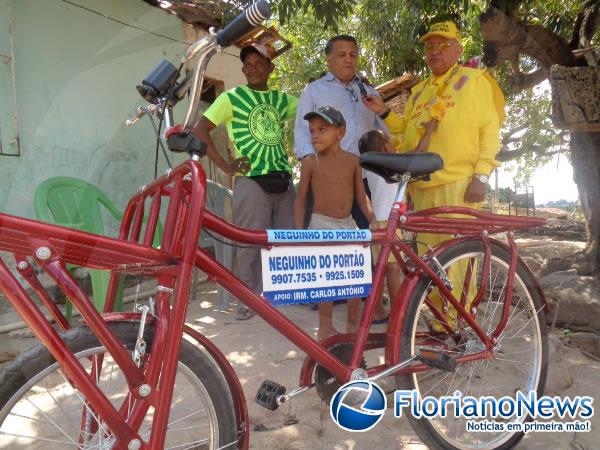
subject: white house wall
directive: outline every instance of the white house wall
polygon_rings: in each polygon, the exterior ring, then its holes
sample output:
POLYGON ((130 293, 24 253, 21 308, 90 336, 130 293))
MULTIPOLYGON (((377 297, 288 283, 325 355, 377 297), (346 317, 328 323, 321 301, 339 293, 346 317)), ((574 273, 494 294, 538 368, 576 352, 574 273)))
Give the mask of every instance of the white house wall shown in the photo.
MULTIPOLYGON (((145 118, 132 128, 123 128, 123 121, 143 101, 134 88, 157 62, 164 58, 177 65, 184 49, 184 34, 182 22, 172 15, 138 0, 75 0, 71 2, 101 13, 97 14, 61 0, 0 0, 0 11, 11 11, 12 29, 9 34, 7 17, 0 19, 0 37, 11 35, 14 43, 14 74, 20 156, 0 156, 0 211, 34 218, 33 193, 38 183, 52 176, 71 176, 83 179, 97 185, 113 199, 119 208, 123 208, 130 194, 153 178, 155 139, 150 123, 145 118), (120 24, 119 20, 132 26, 120 24)), ((231 48, 211 61, 207 75, 223 81, 226 90, 243 82, 237 48, 231 48)), ((11 101, 9 92, 3 91, 0 83, 0 102, 4 105, 11 101)), ((176 120, 183 120, 183 105, 179 105, 176 111, 176 120)), ((165 171, 166 165, 161 155, 159 162, 159 172, 165 171)))

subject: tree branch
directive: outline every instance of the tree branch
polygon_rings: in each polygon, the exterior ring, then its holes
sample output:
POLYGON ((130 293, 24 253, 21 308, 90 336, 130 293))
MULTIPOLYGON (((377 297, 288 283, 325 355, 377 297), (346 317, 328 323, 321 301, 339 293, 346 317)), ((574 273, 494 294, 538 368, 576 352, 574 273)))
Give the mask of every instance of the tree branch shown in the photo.
POLYGON ((512 16, 493 6, 493 3, 480 17, 480 29, 485 42, 484 47, 484 63, 493 66, 500 64, 506 61, 518 61, 520 53, 535 59, 540 67, 547 69, 554 64, 569 66, 574 64, 574 57, 568 44, 560 36, 541 26, 535 25, 524 25, 520 23, 512 16))
POLYGON ((543 155, 552 156, 556 154, 564 154, 569 152, 569 149, 561 149, 563 148, 549 152, 547 152, 543 155))
POLYGON ((517 142, 518 142, 522 139, 520 137, 516 137, 506 136, 506 137, 502 139, 502 146, 505 147, 509 144, 517 142))
POLYGON ((573 31, 572 29, 571 37, 568 44, 571 50, 577 49, 579 46, 579 38, 580 32, 584 17, 585 5, 583 10, 578 13, 574 22, 573 31))
POLYGON ((509 143, 514 142, 519 140, 519 138, 514 138, 513 136, 518 133, 527 129, 530 127, 530 123, 528 123, 509 131, 502 140, 502 142, 503 146, 504 146, 509 143))
MULTIPOLYGON (((589 1, 590 5, 585 7, 584 11, 584 15, 579 34, 579 48, 585 48, 590 46, 590 42, 600 21, 599 19, 600 11, 600 0, 596 0, 594 1, 589 1)), ((598 65, 598 59, 593 51, 585 54, 588 65, 593 67, 598 65)))
POLYGON ((520 149, 511 151, 503 149, 496 155, 496 159, 502 162, 504 162, 516 159, 530 153, 537 153, 543 156, 550 156, 554 155, 568 152, 568 149, 561 149, 550 151, 544 152, 542 147, 538 145, 534 144, 532 145, 520 148, 520 149))
POLYGON ((521 91, 535 86, 547 79, 549 75, 547 70, 541 68, 533 72, 526 74, 519 73, 514 76, 511 85, 516 91, 521 91))
POLYGON ((522 147, 518 150, 508 151, 510 150, 502 150, 496 155, 496 159, 503 162, 509 161, 520 157, 526 154, 535 152, 540 151, 541 147, 533 145, 529 147, 522 147))

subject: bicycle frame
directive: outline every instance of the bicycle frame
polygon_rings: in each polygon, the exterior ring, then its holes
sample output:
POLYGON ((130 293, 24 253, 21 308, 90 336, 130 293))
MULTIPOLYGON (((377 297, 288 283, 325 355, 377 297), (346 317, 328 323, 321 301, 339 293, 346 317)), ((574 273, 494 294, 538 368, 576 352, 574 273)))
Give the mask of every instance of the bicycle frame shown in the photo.
MULTIPOLYGON (((11 252, 23 263, 30 255, 55 281, 80 312, 85 322, 97 336, 123 372, 130 389, 130 396, 143 401, 136 402, 128 421, 123 420, 124 409, 117 410, 97 387, 71 352, 3 262, 0 261, 0 287, 30 329, 61 365, 67 378, 80 390, 93 409, 100 415, 116 438, 115 449, 123 449, 134 440, 143 441, 136 431, 150 406, 156 407, 151 436, 146 448, 163 448, 169 409, 157 405, 170 405, 173 392, 174 379, 185 318, 197 243, 202 221, 202 214, 191 214, 189 205, 204 205, 206 176, 198 162, 189 161, 177 167, 169 176, 162 177, 150 185, 147 190, 132 198, 128 211, 136 211, 130 222, 124 221, 121 229, 130 231, 124 239, 112 239, 6 215, 0 215, 0 249, 11 252), (135 365, 130 355, 110 330, 87 296, 76 283, 65 268, 66 263, 113 271, 111 285, 122 273, 153 273, 162 287, 157 294, 157 307, 156 332, 153 349, 156 355, 166 356, 153 358, 145 373, 135 365), (151 197, 154 204, 160 206, 161 197, 167 192, 170 196, 166 225, 170 235, 165 235, 160 251, 139 243, 144 200, 151 197), (151 386, 150 396, 141 396, 140 387, 151 386), (173 307, 170 311, 170 292, 174 292, 173 307)), ((156 214, 146 228, 145 236, 154 235, 158 219, 156 214)), ((106 308, 112 308, 115 291, 114 286, 107 294, 112 295, 106 308)))
MULTIPOLYGON (((385 346, 385 364, 367 370, 370 377, 399 363, 401 328, 409 297, 421 276, 427 276, 456 309, 459 317, 469 323, 487 349, 477 354, 457 358, 457 363, 490 357, 494 339, 506 325, 510 294, 506 294, 503 319, 491 336, 487 336, 464 306, 464 299, 456 299, 432 263, 440 252, 460 240, 479 239, 484 243, 484 266, 489 264, 491 240, 484 230, 509 231, 509 248, 512 256, 509 271, 509 284, 513 279, 518 257, 511 230, 542 224, 543 218, 510 218, 483 213, 464 208, 438 208, 417 213, 407 213, 404 202, 395 202, 387 228, 373 231, 371 244, 381 244, 382 248, 373 274, 373 285, 365 306, 356 335, 343 334, 331 337, 319 343, 243 283, 196 244, 202 226, 234 241, 268 247, 284 245, 268 242, 266 230, 250 230, 236 227, 204 209, 206 177, 201 165, 191 160, 180 165, 133 196, 124 214, 118 240, 8 215, 0 214, 0 250, 14 253, 19 269, 61 326, 67 326, 63 316, 43 291, 28 263, 29 256, 52 278, 80 312, 84 321, 98 337, 124 373, 132 396, 136 401, 131 416, 125 421, 123 408, 116 409, 98 388, 5 264, 0 260, 0 287, 23 320, 59 363, 67 376, 106 423, 116 438, 115 449, 125 448, 134 439, 141 439, 137 431, 150 405, 156 409, 149 442, 140 448, 162 448, 172 395, 180 343, 184 330, 209 350, 225 374, 236 404, 240 447, 248 445, 247 418, 243 392, 224 356, 205 338, 184 325, 193 266, 197 267, 252 309, 273 327, 307 354, 300 376, 300 387, 311 386, 313 367, 318 363, 342 382, 347 382, 358 367, 364 350, 385 346), (107 322, 118 320, 139 320, 140 314, 120 313, 101 315, 65 268, 65 263, 112 271, 105 306, 106 314, 112 310, 121 273, 154 275, 158 280, 157 313, 153 321, 156 329, 152 353, 165 358, 151 358, 145 371, 140 370, 107 326, 107 322), (369 333, 377 298, 383 284, 385 267, 391 251, 406 277, 394 303, 386 333, 369 333), (412 231, 449 233, 466 235, 446 242, 420 259, 409 244, 396 238, 396 228, 412 231), (151 248, 164 196, 169 198, 161 250, 151 248), (347 366, 326 350, 338 342, 354 343, 351 362, 347 366), (439 217, 448 213, 468 215, 476 219, 439 217), (151 394, 143 398, 139 393, 144 385, 151 386, 151 394), (150 206, 147 222, 143 221, 147 202, 150 206), (171 292, 174 306, 170 309, 171 292)), ((403 369, 404 373, 429 370, 428 366, 419 364, 403 369)), ((322 242, 315 245, 364 244, 364 242, 322 242)), ((474 301, 481 297, 483 287, 474 301)))
MULTIPOLYGON (((417 213, 405 214, 406 206, 403 202, 397 202, 392 212, 386 229, 374 230, 371 243, 383 245, 373 273, 372 288, 364 308, 356 335, 344 334, 333 336, 319 343, 309 336, 294 323, 242 283, 230 272, 202 250, 198 248, 196 263, 210 278, 226 289, 254 311, 308 355, 300 376, 300 387, 311 386, 312 369, 317 362, 342 382, 349 381, 353 371, 359 368, 361 358, 365 350, 385 346, 385 364, 371 368, 366 372, 371 376, 399 363, 399 350, 401 325, 410 295, 421 276, 428 276, 485 344, 487 350, 479 354, 456 358, 458 363, 491 357, 494 340, 503 330, 508 320, 508 307, 504 307, 501 321, 489 338, 465 308, 465 299, 457 300, 444 282, 428 264, 429 260, 454 243, 470 239, 481 239, 485 245, 484 270, 489 270, 490 240, 484 230, 491 229, 495 232, 529 227, 542 224, 545 220, 537 218, 517 218, 488 214, 465 208, 455 207, 437 208, 417 213), (376 300, 383 286, 386 264, 390 251, 394 256, 405 276, 390 316, 388 331, 383 335, 368 332, 376 305, 376 300), (449 241, 420 259, 410 245, 397 239, 396 228, 412 231, 423 231, 470 235, 449 241), (325 349, 342 342, 353 343, 353 351, 350 363, 346 366, 325 349), (475 219, 436 218, 436 214, 469 214, 477 218, 475 226, 475 219), (425 228, 422 222, 431 223, 425 228), (407 256, 402 259, 401 253, 407 256)), ((267 247, 290 245, 268 242, 266 231, 253 231, 237 227, 205 210, 204 226, 230 240, 267 247)), ((510 305, 512 281, 519 259, 511 232, 508 236, 511 261, 505 305, 510 305)), ((321 242, 296 244, 297 246, 316 245, 364 244, 364 242, 321 242)), ((415 365, 401 371, 407 373, 430 369, 424 365, 415 365)), ((485 283, 480 289, 474 301, 475 306, 481 299, 486 287, 485 283)), ((497 244, 503 246, 501 242, 493 240, 497 244)))

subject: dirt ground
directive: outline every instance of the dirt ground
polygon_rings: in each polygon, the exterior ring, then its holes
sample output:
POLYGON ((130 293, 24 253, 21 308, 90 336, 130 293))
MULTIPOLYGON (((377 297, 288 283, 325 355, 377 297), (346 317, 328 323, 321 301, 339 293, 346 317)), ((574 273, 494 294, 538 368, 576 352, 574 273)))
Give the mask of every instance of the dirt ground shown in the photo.
MULTIPOLYGON (((421 449, 425 448, 411 428, 406 419, 396 419, 390 411, 371 433, 349 433, 341 430, 330 420, 328 407, 322 403, 314 390, 309 391, 274 412, 263 409, 254 402, 255 391, 263 380, 270 379, 284 385, 290 390, 297 387, 299 371, 305 355, 258 317, 243 322, 235 321, 233 311, 223 312, 215 311, 216 289, 212 283, 203 283, 199 288, 195 299, 191 302, 187 321, 215 342, 232 363, 242 383, 249 408, 252 429, 251 436, 251 448, 262 449, 421 449)), ((600 374, 600 362, 587 358, 575 349, 562 346, 559 330, 551 338, 551 354, 548 387, 552 393, 560 395, 589 395, 600 399, 600 386, 597 381, 600 374)), ((530 433, 518 445, 517 449, 596 449, 600 438, 600 417, 592 417, 591 433, 530 433)), ((289 306, 281 310, 307 332, 316 334, 316 313, 305 306, 289 306)), ((0 352, 13 351, 18 352, 36 343, 33 338, 12 333, 0 335, 0 352)), ((337 325, 341 328, 344 322, 345 306, 338 306, 334 308, 337 325)), ((376 353, 368 356, 368 362, 373 362, 383 356, 376 353)), ((373 331, 385 331, 385 325, 379 325, 373 331)))

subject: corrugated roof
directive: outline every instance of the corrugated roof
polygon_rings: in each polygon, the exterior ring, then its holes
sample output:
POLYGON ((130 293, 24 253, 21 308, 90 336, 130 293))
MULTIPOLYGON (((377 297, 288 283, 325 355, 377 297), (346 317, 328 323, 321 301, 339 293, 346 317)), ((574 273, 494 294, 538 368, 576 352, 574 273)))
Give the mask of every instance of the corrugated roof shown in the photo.
POLYGON ((221 0, 141 0, 151 5, 157 7, 174 14, 184 22, 207 29, 212 26, 220 27, 222 18, 226 6, 225 2, 221 0))

